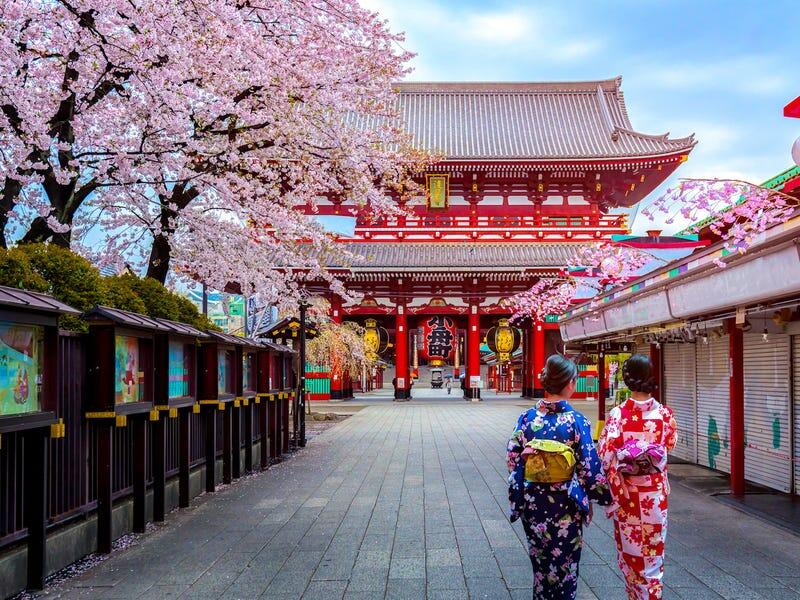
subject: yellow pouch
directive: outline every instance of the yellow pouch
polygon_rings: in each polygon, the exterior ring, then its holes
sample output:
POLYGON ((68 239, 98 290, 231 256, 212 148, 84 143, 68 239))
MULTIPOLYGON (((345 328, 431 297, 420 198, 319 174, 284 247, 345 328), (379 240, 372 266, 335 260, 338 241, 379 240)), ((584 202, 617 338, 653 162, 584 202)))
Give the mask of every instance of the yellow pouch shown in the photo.
POLYGON ((524 476, 525 480, 534 483, 556 483, 568 481, 572 479, 576 463, 575 453, 569 445, 553 440, 544 440, 536 439, 526 443, 526 448, 532 449, 533 453, 526 458, 524 476))

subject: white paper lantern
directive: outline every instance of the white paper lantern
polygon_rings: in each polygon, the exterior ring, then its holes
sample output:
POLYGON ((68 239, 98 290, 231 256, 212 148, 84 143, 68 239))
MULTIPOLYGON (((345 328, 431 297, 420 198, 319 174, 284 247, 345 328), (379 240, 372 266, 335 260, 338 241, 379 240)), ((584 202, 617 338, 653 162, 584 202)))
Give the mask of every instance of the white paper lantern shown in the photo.
POLYGON ((796 165, 800 166, 800 137, 793 143, 791 154, 794 161, 796 165))

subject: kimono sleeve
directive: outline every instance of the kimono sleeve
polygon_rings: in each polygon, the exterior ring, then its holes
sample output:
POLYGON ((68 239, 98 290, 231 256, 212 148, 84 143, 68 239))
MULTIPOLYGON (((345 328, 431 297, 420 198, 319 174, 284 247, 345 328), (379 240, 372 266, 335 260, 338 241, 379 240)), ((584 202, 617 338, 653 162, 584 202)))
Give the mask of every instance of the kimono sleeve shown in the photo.
POLYGON ((677 442, 677 424, 672 409, 668 407, 662 407, 663 412, 664 430, 664 445, 666 448, 667 452, 671 452, 674 448, 677 442))
POLYGON ((509 472, 513 471, 518 464, 525 445, 528 441, 525 435, 526 426, 528 422, 528 413, 526 412, 519 417, 516 427, 509 440, 507 446, 507 463, 509 472))
POLYGON ((589 420, 580 417, 576 422, 579 436, 579 454, 576 469, 576 476, 579 483, 586 493, 589 499, 603 505, 607 505, 611 502, 611 498, 604 473, 591 434, 589 420))
POLYGON ((614 407, 608 415, 606 420, 598 442, 598 452, 604 471, 607 473, 614 468, 616 460, 616 452, 622 446, 621 414, 618 407, 614 407))

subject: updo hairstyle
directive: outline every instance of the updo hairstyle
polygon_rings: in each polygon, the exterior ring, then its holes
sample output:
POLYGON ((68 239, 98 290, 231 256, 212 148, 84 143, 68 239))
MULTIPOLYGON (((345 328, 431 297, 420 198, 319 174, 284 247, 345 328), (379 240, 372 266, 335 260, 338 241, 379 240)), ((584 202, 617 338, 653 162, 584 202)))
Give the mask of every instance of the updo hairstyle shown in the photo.
POLYGON ((574 362, 558 354, 554 354, 547 358, 546 364, 540 375, 542 385, 545 391, 554 395, 558 394, 572 381, 576 379, 577 375, 577 368, 574 362))
POLYGON ((641 354, 635 354, 623 363, 622 374, 624 382, 631 391, 651 394, 658 388, 653 372, 653 366, 649 357, 641 354))

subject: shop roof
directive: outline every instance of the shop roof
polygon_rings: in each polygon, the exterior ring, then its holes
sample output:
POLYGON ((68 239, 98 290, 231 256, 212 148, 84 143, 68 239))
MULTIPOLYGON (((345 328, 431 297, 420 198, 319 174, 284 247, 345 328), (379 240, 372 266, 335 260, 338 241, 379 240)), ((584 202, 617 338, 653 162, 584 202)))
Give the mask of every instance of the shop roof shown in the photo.
POLYGON ((104 306, 96 306, 83 314, 84 319, 91 321, 109 321, 115 324, 136 328, 158 331, 169 332, 170 328, 156 319, 148 316, 133 312, 104 306))
POLYGON ((156 318, 155 320, 169 329, 171 333, 200 338, 207 338, 210 336, 207 333, 187 324, 166 319, 160 318, 156 318))
POLYGON ((79 314, 80 312, 72 307, 56 299, 51 296, 40 293, 4 286, 0 286, 0 306, 9 307, 16 309, 25 309, 40 312, 60 314, 79 314))

